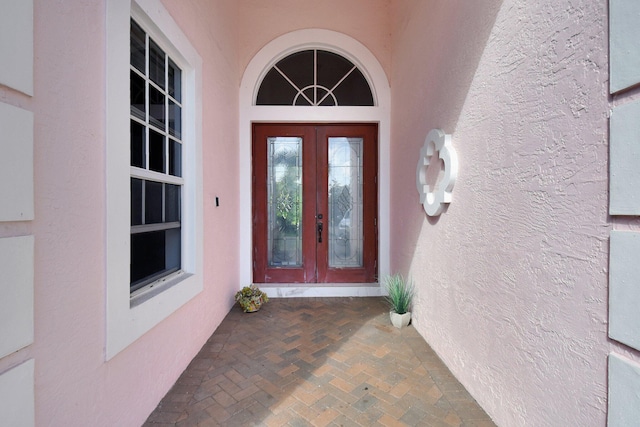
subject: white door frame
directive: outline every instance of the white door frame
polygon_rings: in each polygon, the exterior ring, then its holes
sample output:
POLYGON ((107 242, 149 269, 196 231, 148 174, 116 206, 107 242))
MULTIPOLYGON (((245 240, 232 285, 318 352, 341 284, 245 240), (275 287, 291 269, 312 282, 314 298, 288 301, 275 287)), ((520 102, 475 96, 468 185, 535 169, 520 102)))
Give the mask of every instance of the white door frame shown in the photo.
MULTIPOLYGON (((379 134, 378 155, 378 195, 379 199, 378 224, 378 274, 380 278, 390 272, 390 193, 390 92, 389 81, 381 65, 375 57, 363 44, 344 34, 333 31, 317 29, 304 29, 285 34, 275 39, 262 48, 252 59, 245 70, 241 83, 239 105, 239 180, 240 202, 239 288, 252 282, 252 211, 251 146, 252 142, 251 127, 252 122, 284 122, 288 123, 305 122, 313 123, 366 122, 378 123, 379 134), (291 53, 302 50, 315 48, 335 52, 352 61, 361 71, 371 86, 375 107, 364 107, 258 106, 254 105, 259 84, 264 76, 274 64, 291 53)), ((263 285, 270 296, 361 296, 381 295, 381 289, 377 283, 366 286, 343 285, 289 286, 281 285, 277 289, 263 285)))

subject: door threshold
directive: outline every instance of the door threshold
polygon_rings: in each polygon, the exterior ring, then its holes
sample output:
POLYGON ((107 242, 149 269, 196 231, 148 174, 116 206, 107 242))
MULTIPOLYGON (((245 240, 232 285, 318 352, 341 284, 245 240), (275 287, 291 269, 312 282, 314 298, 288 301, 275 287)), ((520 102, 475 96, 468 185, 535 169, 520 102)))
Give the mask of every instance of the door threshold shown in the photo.
POLYGON ((299 284, 301 283, 288 284, 284 283, 272 284, 258 283, 257 286, 268 295, 269 298, 331 297, 374 297, 383 295, 382 289, 378 283, 333 283, 329 284, 325 283, 299 284))

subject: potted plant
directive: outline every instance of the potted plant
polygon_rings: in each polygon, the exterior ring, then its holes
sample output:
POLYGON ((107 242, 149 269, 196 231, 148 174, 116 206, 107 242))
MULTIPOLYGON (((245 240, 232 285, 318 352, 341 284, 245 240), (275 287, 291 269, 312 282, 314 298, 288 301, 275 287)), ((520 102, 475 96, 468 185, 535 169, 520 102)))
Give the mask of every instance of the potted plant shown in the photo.
POLYGON ((235 294, 235 301, 239 303, 242 308, 244 312, 254 312, 259 310, 263 303, 268 302, 268 298, 267 294, 261 291, 258 287, 254 285, 244 287, 239 291, 235 294))
POLYGON ((410 310, 412 301, 414 294, 414 287, 412 282, 405 280, 401 274, 395 274, 386 277, 384 281, 387 292, 386 300, 389 304, 391 309, 390 314, 390 318, 392 323, 397 329, 408 325, 411 318, 411 314, 410 310))

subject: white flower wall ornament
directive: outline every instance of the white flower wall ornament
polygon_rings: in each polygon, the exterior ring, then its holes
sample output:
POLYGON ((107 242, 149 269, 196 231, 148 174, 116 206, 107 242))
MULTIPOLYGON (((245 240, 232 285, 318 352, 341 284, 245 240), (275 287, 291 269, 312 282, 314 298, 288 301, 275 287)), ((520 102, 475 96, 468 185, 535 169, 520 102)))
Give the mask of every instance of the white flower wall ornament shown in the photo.
MULTIPOLYGON (((416 181, 417 189, 420 195, 420 202, 428 216, 437 216, 441 214, 447 204, 451 202, 452 198, 452 191, 457 177, 458 169, 458 160, 456 152, 452 145, 451 135, 445 133, 440 129, 432 129, 428 134, 421 150, 416 172, 416 181), (431 186, 427 181, 427 176, 431 174, 428 170, 430 167, 434 167, 431 161, 433 156, 442 160, 443 168, 442 172, 438 171, 442 176, 431 186)), ((440 168, 440 164, 438 161, 435 167, 440 168)))

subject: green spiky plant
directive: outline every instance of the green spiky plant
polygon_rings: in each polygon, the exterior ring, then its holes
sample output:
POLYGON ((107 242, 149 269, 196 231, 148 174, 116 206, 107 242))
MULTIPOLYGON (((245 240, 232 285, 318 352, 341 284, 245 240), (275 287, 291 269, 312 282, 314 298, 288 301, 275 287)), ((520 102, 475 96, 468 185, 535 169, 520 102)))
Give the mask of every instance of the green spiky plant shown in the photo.
POLYGON ((415 291, 412 281, 403 279, 405 278, 400 273, 388 276, 384 280, 385 286, 388 294, 385 298, 390 306, 391 310, 399 314, 404 314, 409 311, 415 291))

